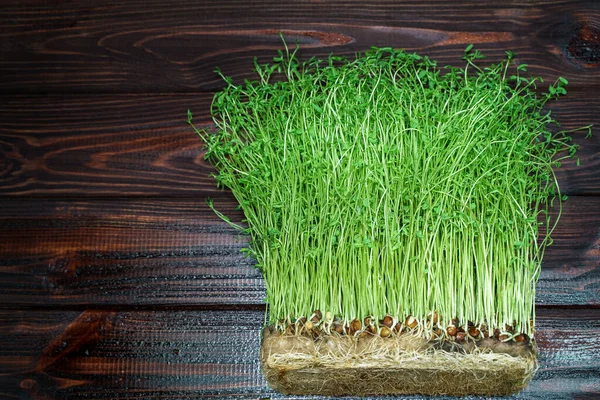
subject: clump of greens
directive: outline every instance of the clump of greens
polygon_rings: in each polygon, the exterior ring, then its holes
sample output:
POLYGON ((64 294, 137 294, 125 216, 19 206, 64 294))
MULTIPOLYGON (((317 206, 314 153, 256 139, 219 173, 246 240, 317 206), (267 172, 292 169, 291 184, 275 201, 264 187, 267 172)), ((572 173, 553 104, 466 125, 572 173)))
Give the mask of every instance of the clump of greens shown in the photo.
POLYGON ((552 168, 577 150, 565 132, 552 133, 546 126, 554 122, 549 112, 543 111, 546 102, 566 93, 567 80, 560 78, 543 95, 535 95, 540 78, 523 77, 526 65, 514 66, 512 53, 502 62, 483 68, 474 61, 483 56, 469 46, 464 53, 465 68, 438 68, 434 60, 391 48, 375 48, 353 59, 331 56, 327 60, 312 59, 301 63, 292 51, 280 52, 271 64, 255 65, 259 80, 237 84, 225 76, 226 87, 213 98, 212 113, 217 131, 196 130, 205 142, 206 157, 219 170, 216 178, 220 186, 230 188, 242 208, 248 225, 242 230, 252 236, 249 252, 265 275, 270 322, 281 326, 314 317, 329 329, 337 323, 344 325, 344 332, 360 330, 360 321, 390 319, 390 326, 398 324, 409 328, 420 326, 429 337, 437 329, 451 332, 453 325, 476 327, 515 336, 518 333, 531 335, 536 282, 555 221, 551 221, 548 208, 553 201, 562 201, 552 168), (358 322, 358 330, 351 328, 351 321, 358 322))

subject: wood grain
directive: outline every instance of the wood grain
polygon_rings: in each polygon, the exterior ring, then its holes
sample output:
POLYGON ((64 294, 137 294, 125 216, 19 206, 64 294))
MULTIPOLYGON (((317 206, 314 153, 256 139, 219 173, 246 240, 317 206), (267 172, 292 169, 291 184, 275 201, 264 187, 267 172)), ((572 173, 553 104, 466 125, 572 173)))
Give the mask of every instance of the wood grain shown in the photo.
MULTIPOLYGON (((0 201, 0 283, 4 305, 48 306, 69 305, 162 305, 263 304, 265 287, 260 273, 240 251, 247 243, 247 238, 240 235, 213 214, 202 200, 124 199, 62 200, 18 199, 0 201)), ((565 204, 561 221, 554 234, 555 242, 546 251, 537 297, 538 304, 600 305, 600 252, 600 197, 571 197, 565 204)), ((224 197, 216 201, 215 206, 238 223, 242 220, 242 213, 235 209, 235 201, 224 197)))
MULTIPOLYGON (((199 126, 209 126, 211 122, 209 113, 212 94, 132 95, 0 96, 0 196, 74 196, 78 197, 137 196, 166 196, 179 197, 217 196, 215 181, 209 176, 214 170, 203 158, 201 141, 186 123, 186 110, 191 109, 199 126)), ((582 164, 578 167, 573 160, 565 161, 557 173, 562 190, 569 194, 600 194, 600 133, 600 93, 589 90, 573 90, 565 97, 551 104, 551 110, 563 129, 572 129, 595 123, 595 137, 585 140, 586 132, 573 132, 574 141, 580 146, 579 155, 582 164)))
POLYGON ((221 86, 221 81, 213 71, 218 67, 238 81, 249 76, 255 55, 262 62, 270 59, 283 47, 277 32, 284 32, 287 42, 302 44, 301 58, 317 56, 322 58, 331 53, 351 55, 374 46, 393 46, 421 52, 446 64, 461 65, 462 50, 472 42, 492 60, 499 60, 507 49, 519 54, 518 61, 529 64, 532 73, 554 81, 560 74, 579 86, 597 85, 600 74, 600 5, 594 1, 509 1, 505 2, 387 1, 372 3, 354 0, 318 2, 308 0, 289 3, 276 1, 246 2, 242 4, 236 1, 136 1, 108 3, 97 1, 65 2, 30 1, 25 5, 18 1, 4 2, 0 10, 2 59, 0 63, 0 90, 6 93, 57 93, 159 92, 212 90, 221 86))
MULTIPOLYGON (((0 229, 0 241, 4 244, 0 250, 0 291, 4 294, 5 304, 54 305, 100 304, 127 305, 228 304, 261 303, 264 298, 264 283, 259 271, 253 267, 253 262, 241 253, 241 249, 247 246, 247 240, 215 216, 202 199, 181 201, 169 200, 105 200, 81 201, 39 200, 2 202, 0 229)), ((242 219, 241 213, 235 210, 235 201, 216 201, 216 206, 237 221, 242 219)))
MULTIPOLYGON (((52 398, 87 399, 126 398, 173 398, 206 396, 283 397, 267 388, 259 369, 259 332, 263 318, 262 311, 149 311, 127 312, 87 310, 83 312, 51 311, 17 312, 0 310, 0 330, 5 333, 0 340, 0 396, 7 398, 43 399, 52 398)), ((600 310, 581 310, 559 311, 540 308, 538 312, 538 327, 537 340, 540 352, 540 368, 532 383, 518 398, 570 398, 574 395, 600 395, 599 359, 600 341, 596 334, 600 326, 600 310), (565 332, 565 326, 574 326, 578 328, 565 332)))
POLYGON ((174 97, 170 96, 125 95, 114 97, 92 97, 86 96, 18 97, 6 98, 0 107, 0 141, 2 149, 0 153, 0 194, 56 196, 74 195, 79 196, 146 196, 161 195, 182 196, 213 195, 217 192, 214 181, 209 176, 214 170, 203 159, 200 140, 185 121, 188 107, 203 115, 197 120, 201 124, 208 124, 208 112, 212 95, 174 97))
POLYGON ((600 3, 593 0, 511 0, 499 2, 304 0, 292 2, 254 1, 133 0, 129 2, 9 0, 0 4, 0 267, 0 398, 37 399, 192 398, 203 397, 284 398, 268 389, 260 373, 258 357, 259 332, 264 316, 264 281, 252 262, 239 252, 248 242, 207 209, 205 196, 216 198, 216 207, 238 223, 243 217, 230 193, 216 189, 211 166, 204 161, 200 141, 185 122, 187 109, 191 109, 199 126, 211 127, 209 111, 213 92, 223 86, 215 67, 238 82, 252 77, 253 58, 266 63, 281 49, 280 31, 290 45, 300 44, 299 57, 325 57, 331 53, 350 56, 373 46, 394 46, 427 55, 444 64, 462 65, 461 52, 471 42, 488 56, 484 63, 499 61, 507 49, 517 52, 517 62, 529 64, 529 72, 551 82, 561 75, 570 81, 568 96, 549 106, 565 130, 595 123, 595 137, 586 140, 584 131, 572 134, 580 149, 581 166, 567 160, 557 174, 562 190, 571 195, 547 253, 538 285, 537 310, 541 369, 520 399, 600 399, 600 139, 600 3))

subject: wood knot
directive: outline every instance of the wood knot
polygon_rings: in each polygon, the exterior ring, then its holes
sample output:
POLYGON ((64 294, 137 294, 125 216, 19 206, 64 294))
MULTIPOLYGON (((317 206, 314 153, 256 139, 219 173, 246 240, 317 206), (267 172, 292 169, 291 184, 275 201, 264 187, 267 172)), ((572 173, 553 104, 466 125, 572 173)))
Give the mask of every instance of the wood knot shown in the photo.
POLYGON ((586 64, 595 64, 600 62, 600 30, 598 27, 589 25, 584 25, 575 30, 574 35, 569 42, 567 49, 571 56, 586 64))
POLYGON ((36 385, 36 381, 32 379, 25 379, 21 381, 19 385, 22 389, 31 389, 36 385))
POLYGON ((277 35, 280 33, 286 36, 287 43, 293 43, 295 39, 304 39, 302 41, 304 45, 303 47, 332 46, 338 46, 345 45, 354 41, 352 37, 339 33, 338 33, 304 30, 274 30, 270 29, 261 31, 259 32, 271 35, 277 35))

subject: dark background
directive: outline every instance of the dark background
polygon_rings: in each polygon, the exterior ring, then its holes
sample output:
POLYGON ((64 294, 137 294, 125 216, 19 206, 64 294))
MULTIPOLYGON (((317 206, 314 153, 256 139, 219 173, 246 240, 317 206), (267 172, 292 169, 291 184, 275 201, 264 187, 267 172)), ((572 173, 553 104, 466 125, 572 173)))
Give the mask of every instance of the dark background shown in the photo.
POLYGON ((232 395, 252 398, 273 396, 258 369, 259 330, 264 316, 264 284, 259 272, 238 251, 247 243, 208 209, 204 198, 213 196, 217 208, 237 221, 242 218, 230 193, 216 190, 209 165, 203 160, 200 140, 184 122, 189 107, 201 127, 210 125, 209 107, 213 94, 223 85, 214 71, 217 67, 237 81, 251 77, 253 56, 267 62, 282 45, 277 32, 282 31, 289 43, 301 43, 300 58, 338 54, 351 55, 375 45, 405 48, 458 67, 463 49, 471 42, 492 61, 499 61, 509 49, 517 53, 517 62, 529 64, 529 71, 552 82, 560 75, 570 80, 567 96, 549 105, 564 130, 595 123, 595 137, 585 140, 585 131, 573 134, 582 166, 568 160, 557 173, 561 187, 570 196, 543 264, 537 300, 540 370, 521 398, 593 398, 600 395, 600 87, 600 1, 304 1, 300 2, 216 1, 2 1, 0 12, 0 397, 29 399, 76 398, 177 398, 232 395))

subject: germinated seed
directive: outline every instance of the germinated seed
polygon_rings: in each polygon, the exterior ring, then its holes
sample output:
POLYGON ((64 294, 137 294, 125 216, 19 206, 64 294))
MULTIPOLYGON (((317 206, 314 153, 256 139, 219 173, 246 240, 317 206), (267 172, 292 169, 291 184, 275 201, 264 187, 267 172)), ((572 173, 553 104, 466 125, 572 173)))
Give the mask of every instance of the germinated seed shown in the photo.
POLYGON ((388 315, 389 316, 385 316, 382 321, 382 324, 388 328, 391 328, 393 323, 393 319, 392 317, 388 315))
POLYGON ((449 336, 456 336, 457 334, 457 330, 456 326, 452 325, 451 325, 446 328, 448 329, 446 329, 449 336))
POLYGON ((391 331, 387 326, 383 326, 380 330, 380 336, 386 338, 390 336, 391 335, 391 331))

